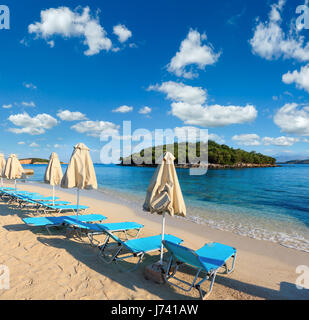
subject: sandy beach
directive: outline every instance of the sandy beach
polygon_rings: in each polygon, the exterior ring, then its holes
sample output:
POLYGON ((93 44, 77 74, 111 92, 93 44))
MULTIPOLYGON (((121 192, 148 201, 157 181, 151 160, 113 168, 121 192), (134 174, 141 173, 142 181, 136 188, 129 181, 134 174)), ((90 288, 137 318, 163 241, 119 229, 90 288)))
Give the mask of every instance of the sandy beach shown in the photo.
MULTIPOLYGON (((98 249, 90 246, 87 238, 82 242, 66 237, 64 229, 54 229, 50 236, 45 228, 31 228, 23 223, 22 218, 33 216, 33 212, 26 209, 19 209, 15 206, 0 202, 0 241, 1 245, 0 264, 8 266, 10 273, 10 289, 0 289, 0 299, 100 299, 104 300, 115 299, 133 300, 142 299, 199 299, 196 289, 187 294, 169 285, 160 285, 144 278, 144 267, 159 259, 159 254, 148 255, 138 269, 131 273, 124 272, 126 266, 121 263, 105 264, 98 256, 98 249)), ((185 245, 193 249, 197 249, 207 242, 214 241, 230 245, 238 249, 238 254, 235 270, 230 276, 218 275, 213 292, 209 299, 239 300, 264 299, 309 299, 309 290, 298 290, 294 284, 298 275, 295 270, 298 265, 308 265, 309 254, 269 242, 256 240, 217 230, 180 219, 167 217, 166 232, 182 238, 185 245)), ((140 236, 147 236, 159 234, 161 230, 161 217, 147 213, 142 215, 125 206, 101 200, 99 191, 82 191, 81 196, 81 203, 90 207, 85 213, 100 213, 109 218, 105 222, 137 221, 145 226, 140 236)), ((43 195, 50 195, 50 187, 42 184, 19 184, 20 189, 39 193, 43 195)), ((73 191, 57 190, 57 195, 63 200, 75 202, 76 197, 73 191)), ((186 278, 190 277, 189 273, 182 275, 186 278)))

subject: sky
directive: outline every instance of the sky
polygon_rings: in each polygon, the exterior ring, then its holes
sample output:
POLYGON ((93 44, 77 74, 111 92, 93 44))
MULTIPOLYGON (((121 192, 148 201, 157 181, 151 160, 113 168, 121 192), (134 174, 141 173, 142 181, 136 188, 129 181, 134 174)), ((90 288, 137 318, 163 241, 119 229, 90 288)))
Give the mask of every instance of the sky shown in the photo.
MULTIPOLYGON (((108 141, 100 141, 100 137, 119 136, 119 146, 132 138, 132 146, 140 146, 136 130, 147 129, 153 134, 157 129, 170 129, 182 136, 200 129, 208 129, 209 138, 232 147, 264 153, 280 160, 309 158, 309 14, 302 16, 305 11, 296 11, 297 6, 305 10, 307 5, 304 1, 286 0, 268 1, 234 0, 148 1, 133 0, 101 1, 16 1, 3 0, 3 4, 9 8, 9 29, 0 28, 0 151, 8 155, 15 152, 20 158, 31 157, 47 158, 53 152, 57 152, 62 161, 68 161, 75 144, 82 142, 89 146, 94 162, 100 162, 101 149, 108 141), (123 134, 123 121, 131 121, 131 135, 123 134)), ((7 23, 0 10, 0 24, 7 23)))

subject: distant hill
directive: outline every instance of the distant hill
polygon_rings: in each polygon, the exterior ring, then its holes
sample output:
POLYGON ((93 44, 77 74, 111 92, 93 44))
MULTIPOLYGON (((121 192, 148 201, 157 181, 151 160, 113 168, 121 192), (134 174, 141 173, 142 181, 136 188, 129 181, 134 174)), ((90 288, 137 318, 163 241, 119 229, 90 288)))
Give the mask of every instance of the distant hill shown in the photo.
POLYGON ((40 158, 24 158, 19 160, 21 164, 45 164, 49 162, 49 160, 40 158))
POLYGON ((309 164, 309 159, 305 160, 292 160, 284 162, 280 162, 279 164, 309 164))
MULTIPOLYGON (((21 164, 48 164, 49 160, 48 159, 38 158, 24 158, 19 160, 21 164)), ((64 163, 60 161, 61 165, 62 164, 64 163)))
MULTIPOLYGON (((200 142, 196 143, 197 156, 207 153, 208 149, 208 158, 209 168, 244 167, 252 167, 275 166, 276 159, 254 151, 248 152, 241 149, 235 149, 223 144, 221 145, 213 141, 208 141, 208 147, 206 143, 200 142)), ((147 148, 142 150, 138 153, 132 154, 131 156, 124 158, 120 158, 120 165, 124 165, 155 166, 155 158, 160 155, 160 150, 164 152, 169 151, 175 155, 175 164, 179 167, 192 167, 192 165, 177 164, 179 159, 186 159, 186 163, 189 163, 188 159, 194 159, 194 155, 189 153, 195 150, 195 145, 191 143, 184 143, 176 143, 168 145, 159 146, 147 148), (139 155, 145 159, 145 163, 137 164, 135 160, 139 155)))

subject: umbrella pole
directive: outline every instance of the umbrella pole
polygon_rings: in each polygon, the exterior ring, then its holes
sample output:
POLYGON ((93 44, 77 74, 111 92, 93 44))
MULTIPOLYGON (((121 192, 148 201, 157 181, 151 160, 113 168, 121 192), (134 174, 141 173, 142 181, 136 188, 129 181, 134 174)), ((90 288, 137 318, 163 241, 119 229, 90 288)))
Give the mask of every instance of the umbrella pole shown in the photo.
POLYGON ((165 212, 163 212, 162 217, 162 224, 161 239, 161 245, 160 260, 160 264, 162 267, 163 263, 163 244, 165 229, 165 212))
POLYGON ((14 181, 15 191, 16 189, 16 178, 14 181))
POLYGON ((53 184, 53 205, 54 207, 54 202, 55 190, 55 186, 53 184))
POLYGON ((79 188, 77 188, 77 220, 78 222, 79 208, 79 188))

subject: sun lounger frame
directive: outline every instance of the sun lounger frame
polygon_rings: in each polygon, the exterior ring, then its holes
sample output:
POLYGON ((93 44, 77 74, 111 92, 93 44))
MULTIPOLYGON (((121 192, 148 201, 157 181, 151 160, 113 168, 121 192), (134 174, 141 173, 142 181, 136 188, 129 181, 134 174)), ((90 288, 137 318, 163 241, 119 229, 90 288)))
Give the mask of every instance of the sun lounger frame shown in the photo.
MULTIPOLYGON (((53 218, 57 218, 60 220, 59 223, 54 223, 38 225, 29 223, 24 221, 24 218, 23 220, 26 224, 32 227, 45 227, 50 235, 52 234, 50 230, 50 228, 58 227, 67 225, 66 219, 73 219, 76 217, 72 215, 71 216, 67 216, 51 217, 53 218)), ((105 216, 101 215, 94 215, 88 214, 90 215, 86 215, 87 217, 92 216, 97 216, 98 219, 94 220, 91 220, 91 222, 92 222, 96 221, 101 222, 106 219, 108 219, 105 216), (100 217, 101 219, 98 218, 100 217)), ((83 221, 84 215, 80 215, 79 217, 80 221, 83 221)), ((87 222, 90 222, 88 219, 87 218, 87 222)))
MULTIPOLYGON (((68 222, 68 227, 73 229, 78 232, 77 233, 78 238, 82 240, 82 236, 85 235, 87 236, 91 245, 91 246, 96 247, 103 246, 107 243, 109 235, 106 229, 105 230, 102 226, 102 229, 99 224, 93 224, 94 229, 91 229, 91 225, 90 223, 84 224, 86 223, 78 223, 70 222, 69 224, 68 222), (94 235, 98 235, 100 234, 105 234, 106 236, 103 242, 99 241, 94 238, 94 235)), ((131 238, 137 238, 141 230, 144 226, 145 225, 137 224, 139 225, 134 228, 129 228, 131 229, 120 227, 117 229, 113 230, 109 230, 109 232, 114 233, 123 232, 127 240, 129 240, 128 231, 136 230, 136 234, 131 238)), ((119 227, 122 224, 127 223, 125 222, 121 223, 119 223, 119 227)))
MULTIPOLYGON (((225 261, 222 265, 215 269, 207 270, 204 267, 198 268, 186 262, 181 261, 175 257, 172 251, 168 250, 171 254, 165 273, 164 277, 166 282, 173 286, 178 288, 186 292, 190 292, 193 287, 199 291, 200 297, 203 300, 207 299, 211 293, 213 289, 214 284, 217 273, 224 274, 229 274, 233 272, 235 265, 237 252, 234 247, 235 253, 225 260, 225 261), (176 276, 177 271, 179 271, 180 267, 184 265, 188 266, 196 270, 193 281, 191 283, 177 277, 176 276), (209 287, 207 291, 202 290, 201 286, 206 280, 210 281, 209 287), (179 285, 171 281, 171 278, 183 284, 184 286, 179 285), (228 268, 227 263, 232 258, 232 264, 230 268, 228 268), (222 268, 226 268, 224 272, 217 271, 222 268), (203 277, 199 282, 198 280, 199 276, 203 277)), ((196 252, 186 247, 182 247, 185 249, 191 251, 191 253, 197 256, 196 252)), ((163 241, 164 246, 165 245, 166 241, 163 241)), ((204 245, 208 245, 211 243, 207 243, 204 245)))
MULTIPOLYGON (((116 262, 129 259, 130 258, 138 258, 138 259, 134 267, 130 269, 126 270, 127 271, 132 271, 136 270, 146 254, 157 251, 160 251, 160 248, 155 248, 150 250, 133 252, 132 250, 127 244, 112 233, 106 231, 107 235, 105 242, 102 246, 99 247, 100 251, 99 256, 105 263, 109 264, 113 262, 116 262), (111 246, 116 246, 118 247, 114 254, 108 259, 105 254, 104 251, 105 251, 107 247, 113 247, 111 246), (119 257, 120 254, 123 249, 127 249, 130 253, 126 255, 119 257), (116 242, 108 245, 110 239, 112 239, 116 242)), ((180 241, 179 243, 183 242, 183 240, 179 239, 180 241)))

